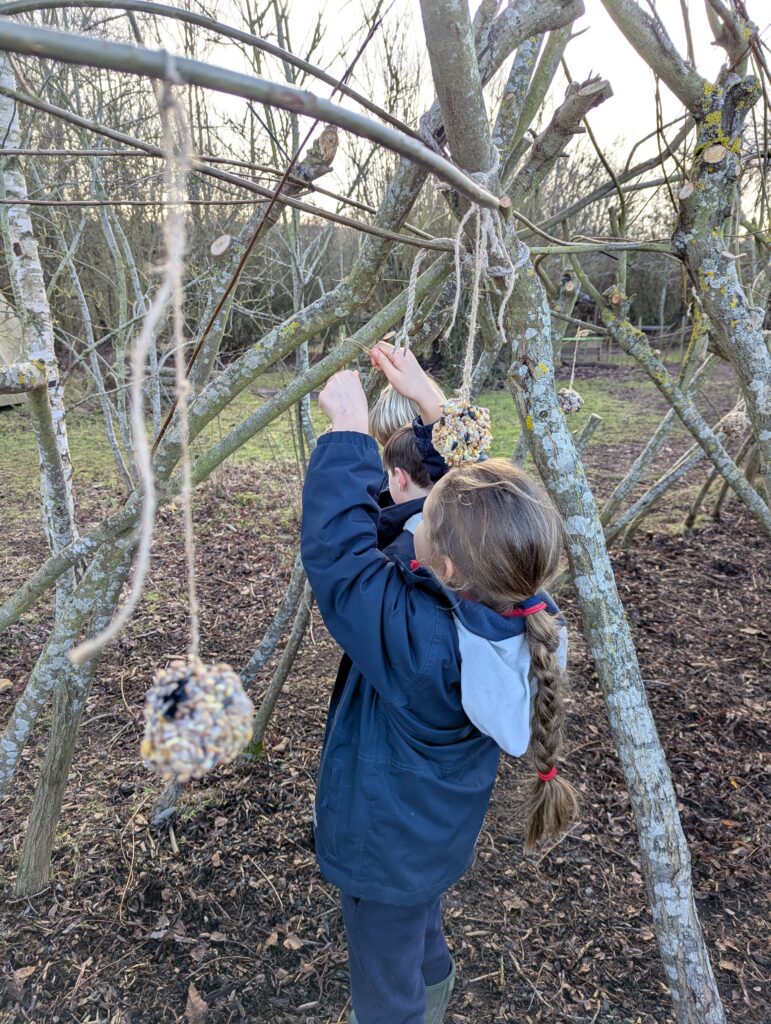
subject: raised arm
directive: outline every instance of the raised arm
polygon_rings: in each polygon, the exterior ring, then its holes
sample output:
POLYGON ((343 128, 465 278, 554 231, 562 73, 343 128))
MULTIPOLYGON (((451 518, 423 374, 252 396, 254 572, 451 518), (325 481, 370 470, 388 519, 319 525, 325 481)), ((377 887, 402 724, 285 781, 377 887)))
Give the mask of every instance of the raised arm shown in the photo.
POLYGON ((405 705, 410 684, 419 673, 429 651, 433 629, 426 629, 426 616, 435 614, 429 598, 407 586, 401 572, 376 548, 377 496, 383 469, 375 441, 366 434, 367 406, 356 375, 333 377, 320 396, 320 404, 332 422, 332 432, 322 435, 311 458, 304 486, 301 546, 303 563, 320 610, 329 631, 359 669, 388 702, 405 705))
POLYGON ((418 406, 421 418, 425 426, 434 423, 442 414, 443 398, 420 365, 414 354, 408 349, 397 349, 386 342, 380 342, 371 352, 371 361, 373 366, 381 371, 396 390, 405 397, 413 400, 418 406))
POLYGON ((443 398, 426 374, 411 351, 403 349, 397 349, 384 341, 371 351, 371 363, 384 374, 396 391, 417 403, 421 415, 413 421, 413 429, 422 460, 432 482, 439 480, 447 472, 447 464, 433 446, 432 435, 433 424, 442 416, 443 398))

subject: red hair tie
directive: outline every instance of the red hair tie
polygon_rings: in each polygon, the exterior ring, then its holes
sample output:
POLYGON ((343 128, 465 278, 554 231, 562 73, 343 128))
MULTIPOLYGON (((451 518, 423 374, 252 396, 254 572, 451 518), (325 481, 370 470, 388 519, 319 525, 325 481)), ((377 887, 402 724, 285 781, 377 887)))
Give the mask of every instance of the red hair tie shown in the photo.
POLYGON ((547 604, 543 601, 538 601, 540 602, 527 606, 521 606, 502 613, 503 617, 524 617, 543 611, 547 609, 547 604))
POLYGON ((537 771, 538 777, 542 782, 548 782, 554 779, 557 774, 557 768, 555 764, 548 772, 544 773, 537 771))

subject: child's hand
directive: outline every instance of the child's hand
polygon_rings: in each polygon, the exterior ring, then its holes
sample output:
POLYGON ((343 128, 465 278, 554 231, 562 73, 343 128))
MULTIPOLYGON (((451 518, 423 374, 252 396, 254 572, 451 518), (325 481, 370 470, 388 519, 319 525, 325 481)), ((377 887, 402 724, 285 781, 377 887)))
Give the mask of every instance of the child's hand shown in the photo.
POLYGON ((382 340, 370 353, 372 365, 383 372, 396 391, 405 397, 413 400, 418 404, 423 422, 427 425, 436 421, 442 414, 443 398, 429 379, 412 352, 403 348, 397 349, 382 340))
POLYGON ((344 370, 332 375, 319 395, 319 405, 330 420, 332 431, 353 431, 368 434, 368 410, 367 399, 357 372, 344 370))

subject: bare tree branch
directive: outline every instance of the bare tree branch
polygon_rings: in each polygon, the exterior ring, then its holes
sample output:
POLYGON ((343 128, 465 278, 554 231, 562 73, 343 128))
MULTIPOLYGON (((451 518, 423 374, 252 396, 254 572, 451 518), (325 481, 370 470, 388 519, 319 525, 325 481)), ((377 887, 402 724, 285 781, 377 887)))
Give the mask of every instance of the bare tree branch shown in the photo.
POLYGON ((488 171, 493 164, 494 154, 488 123, 467 0, 421 0, 421 12, 434 83, 452 156, 459 166, 477 171, 488 171))
POLYGON ((485 207, 498 208, 498 199, 437 153, 415 138, 307 92, 219 67, 157 51, 100 40, 98 48, 90 38, 9 22, 0 22, 0 49, 37 56, 42 54, 64 61, 163 79, 170 75, 176 80, 268 104, 334 124, 379 144, 409 159, 433 173, 471 200, 485 207))
MULTIPOLYGON (((330 85, 338 85, 337 80, 326 72, 282 47, 249 33, 224 24, 204 14, 145 0, 97 0, 17 0, 9 3, 0 4, 0 15, 8 15, 69 7, 115 9, 144 12, 177 20, 207 29, 220 36, 234 39, 271 54, 314 77, 330 85)), ((340 91, 395 128, 419 140, 419 134, 362 94, 346 85, 341 85, 340 91)))
POLYGON ((47 386, 47 375, 44 362, 16 362, 9 366, 0 366, 0 394, 21 394, 29 392, 38 388, 47 386))
POLYGON ((652 17, 642 10, 635 0, 601 0, 610 16, 630 43, 643 59, 694 115, 701 110, 705 97, 706 81, 680 55, 659 20, 652 17))

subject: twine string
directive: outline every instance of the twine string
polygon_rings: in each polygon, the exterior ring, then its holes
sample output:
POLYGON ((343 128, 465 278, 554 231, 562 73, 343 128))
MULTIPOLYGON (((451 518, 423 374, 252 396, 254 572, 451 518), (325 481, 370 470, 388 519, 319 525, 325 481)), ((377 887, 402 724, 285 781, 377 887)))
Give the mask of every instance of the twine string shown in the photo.
POLYGON ((571 374, 569 384, 569 388, 573 391, 575 373, 576 367, 576 362, 578 347, 577 335, 574 344, 574 349, 571 370, 571 374))
POLYGON ((163 147, 166 154, 164 180, 169 206, 163 229, 165 256, 161 280, 143 321, 141 329, 132 348, 130 361, 131 383, 131 427, 141 500, 140 520, 137 533, 137 551, 129 594, 109 624, 97 635, 81 644, 70 653, 72 664, 80 665, 97 654, 120 633, 130 619, 140 600, 150 563, 150 554, 157 498, 150 449, 144 417, 144 387, 147 357, 167 308, 171 302, 174 313, 174 335, 176 344, 181 336, 181 314, 182 276, 185 244, 184 203, 184 189, 192 158, 183 110, 170 85, 177 77, 172 56, 167 55, 166 70, 160 107, 163 147), (175 128, 181 144, 176 145, 175 128))
POLYGON ((418 273, 422 261, 427 251, 422 249, 416 255, 411 270, 407 294, 407 300, 405 314, 402 326, 394 341, 394 348, 398 350, 402 349, 409 350, 410 342, 410 331, 413 321, 418 273))
MULTIPOLYGON (((469 325, 464 354, 461 383, 457 393, 462 402, 469 403, 474 364, 474 352, 478 321, 478 311, 483 279, 503 278, 506 283, 498 313, 497 324, 501 339, 505 341, 504 319, 506 310, 515 286, 518 270, 529 260, 529 250, 520 241, 516 261, 512 260, 504 240, 500 212, 487 209, 472 203, 461 220, 456 233, 454 250, 455 262, 456 288, 452 314, 445 336, 449 336, 456 322, 460 303, 462 268, 464 261, 472 268, 472 285, 470 301, 469 325), (472 215, 476 216, 473 253, 462 256, 465 227, 472 215)), ((472 178, 488 188, 493 186, 500 160, 496 150, 494 161, 490 171, 471 174, 472 178)))

